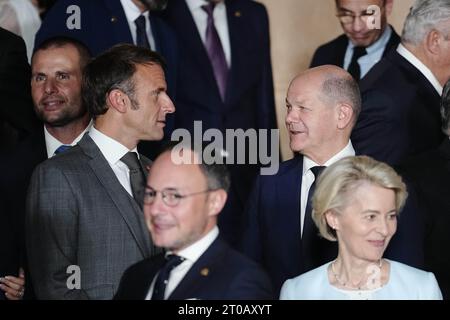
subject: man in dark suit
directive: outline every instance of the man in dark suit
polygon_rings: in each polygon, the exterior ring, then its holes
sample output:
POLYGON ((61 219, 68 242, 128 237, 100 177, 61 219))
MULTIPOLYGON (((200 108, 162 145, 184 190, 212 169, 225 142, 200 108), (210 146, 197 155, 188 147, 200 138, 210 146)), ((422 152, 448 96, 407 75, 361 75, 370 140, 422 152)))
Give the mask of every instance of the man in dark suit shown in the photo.
MULTIPOLYGON (((290 137, 290 149, 299 154, 292 159, 282 163, 277 174, 272 176, 260 176, 257 180, 251 195, 246 212, 246 228, 242 236, 241 245, 242 251, 264 266, 274 284, 274 288, 278 293, 284 281, 317 267, 333 259, 337 254, 337 245, 320 237, 311 217, 311 199, 315 180, 323 168, 332 164, 342 158, 355 155, 355 151, 349 138, 361 108, 361 100, 357 83, 345 70, 335 66, 328 65, 310 69, 294 78, 289 87, 286 100, 287 109, 286 124, 290 137)), ((400 219, 398 233, 391 242, 389 249, 392 253, 388 255, 400 261, 420 265, 422 261, 422 232, 418 212, 410 211, 404 220, 400 219)))
MULTIPOLYGON (((175 128, 184 128, 194 135, 194 121, 201 121, 201 130, 205 131, 211 128, 219 129, 225 136, 225 129, 276 129, 275 108, 271 64, 268 16, 264 6, 256 2, 248 0, 171 0, 163 13, 165 19, 176 33, 183 52, 179 57, 179 63, 177 87, 177 112, 175 116, 175 128)), ((219 218, 219 225, 224 236, 229 242, 234 242, 240 232, 241 214, 253 181, 258 172, 259 165, 245 165, 229 165, 232 184, 226 206, 219 218)), ((236 155, 236 151, 232 150, 228 153, 236 155)), ((271 150, 275 153, 280 150, 271 150)))
POLYGON ((190 147, 181 150, 171 147, 160 155, 152 165, 149 173, 144 200, 144 212, 147 224, 155 245, 167 249, 166 253, 140 262, 128 269, 123 276, 116 299, 164 300, 199 299, 227 300, 246 299, 269 299, 273 298, 269 279, 259 266, 248 258, 234 250, 220 237, 217 225, 217 217, 225 204, 230 183, 226 165, 206 162, 203 154, 190 147))
POLYGON ((415 185, 420 203, 423 207, 425 214, 426 227, 425 242, 425 268, 435 274, 441 290, 445 299, 450 299, 450 254, 448 248, 450 241, 450 203, 448 199, 450 192, 450 105, 450 82, 448 82, 444 88, 441 106, 442 122, 443 131, 447 136, 438 148, 429 151, 410 160, 399 168, 400 173, 411 181, 415 185))
POLYGON ((0 155, 6 154, 11 151, 14 147, 37 127, 37 119, 33 112, 30 91, 30 68, 28 63, 25 44, 22 38, 0 27, 0 43, 2 44, 0 48, 0 92, 3 101, 0 110, 0 155))
MULTIPOLYGON (((14 151, 0 159, 3 168, 9 168, 3 172, 0 182, 1 214, 7 216, 10 223, 1 225, 11 233, 11 239, 7 242, 1 242, 0 246, 6 246, 13 250, 13 255, 9 258, 1 259, 1 264, 10 263, 17 266, 17 270, 12 274, 16 274, 19 266, 25 267, 26 272, 24 223, 26 194, 32 172, 37 165, 55 154, 59 148, 75 145, 89 128, 90 118, 81 100, 81 87, 82 71, 90 59, 89 50, 82 44, 74 39, 59 37, 49 39, 41 44, 36 50, 32 59, 31 95, 35 106, 35 111, 41 121, 41 127, 19 144, 14 151)), ((27 281, 26 298, 34 297, 30 285, 31 281, 27 281)))
POLYGON ((344 31, 344 34, 333 40, 319 47, 314 54, 310 67, 314 67, 327 64, 332 64, 346 69, 354 78, 358 80, 362 79, 375 64, 392 49, 395 49, 400 41, 400 38, 392 26, 388 25, 387 21, 387 17, 392 12, 393 0, 360 0, 356 1, 348 0, 336 0, 337 16, 344 31), (370 6, 377 6, 380 10, 376 8, 370 6))
MULTIPOLYGON (((59 0, 48 13, 36 36, 35 46, 49 37, 57 35, 65 35, 77 39, 86 44, 95 57, 99 54, 116 44, 123 43, 130 43, 149 48, 161 54, 165 60, 165 72, 169 95, 174 99, 176 91, 176 77, 178 49, 175 36, 172 30, 157 16, 153 12, 161 9, 165 6, 166 0, 59 0)), ((156 157, 156 150, 160 147, 161 143, 154 141, 143 141, 138 145, 139 152, 151 158, 156 157)), ((169 139, 174 125, 172 116, 168 114, 165 130, 165 140, 169 139)))
POLYGON ((367 155, 391 165, 397 165, 408 158, 439 146, 445 136, 441 131, 441 122, 439 110, 440 97, 442 93, 442 87, 450 77, 450 52, 448 27, 450 26, 450 4, 447 0, 427 1, 417 2, 406 19, 402 36, 402 41, 396 51, 392 51, 374 67, 361 83, 361 88, 363 99, 362 113, 352 134, 352 140, 357 150, 362 154, 367 155))
POLYGON ((167 94, 162 58, 156 53, 144 48, 126 44, 113 47, 92 61, 86 66, 83 78, 83 98, 88 111, 95 119, 95 124, 75 147, 39 165, 33 173, 27 200, 26 232, 27 236, 27 251, 32 278, 37 297, 45 299, 111 299, 117 290, 120 278, 125 269, 135 262, 151 256, 157 252, 146 231, 142 208, 143 188, 147 167, 151 161, 136 153, 136 147, 139 140, 162 140, 166 114, 174 111, 174 106, 167 94))

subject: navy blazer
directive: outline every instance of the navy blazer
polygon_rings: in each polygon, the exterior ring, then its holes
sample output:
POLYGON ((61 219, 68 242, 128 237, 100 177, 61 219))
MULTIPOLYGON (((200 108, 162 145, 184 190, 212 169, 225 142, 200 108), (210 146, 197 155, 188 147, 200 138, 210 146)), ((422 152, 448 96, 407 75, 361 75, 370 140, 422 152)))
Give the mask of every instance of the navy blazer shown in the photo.
POLYGON ((447 248, 450 243, 450 203, 448 195, 450 194, 450 141, 447 137, 438 148, 425 153, 412 159, 403 165, 399 170, 404 176, 409 178, 416 188, 420 204, 423 208, 425 215, 425 224, 426 228, 425 239, 425 269, 434 273, 436 277, 444 297, 444 299, 450 299, 450 250, 447 248))
POLYGON ((392 51, 383 59, 365 76, 360 85, 363 99, 362 110, 352 134, 352 141, 356 151, 392 165, 400 164, 408 158, 439 146, 444 137, 441 130, 440 95, 422 73, 396 51, 392 51))
MULTIPOLYGON (((274 298, 269 278, 257 264, 231 248, 219 236, 198 259, 168 298, 170 300, 200 299, 205 300, 258 300, 274 298)), ((165 262, 164 254, 159 255, 142 261, 132 266, 126 270, 123 276, 117 293, 113 299, 120 300, 145 300, 153 279, 165 262)))
MULTIPOLYGON (((167 8, 163 13, 164 18, 176 33, 182 52, 179 56, 179 69, 177 81, 177 94, 175 120, 175 128, 186 128, 192 135, 194 131, 194 121, 202 121, 202 129, 218 128, 223 134, 228 129, 271 129, 276 128, 275 108, 270 51, 269 24, 266 9, 262 4, 248 0, 226 0, 226 8, 231 50, 231 67, 228 78, 225 101, 222 101, 210 61, 194 20, 187 5, 184 0, 170 0, 167 8)), ((248 197, 254 179, 258 173, 258 166, 244 165, 229 165, 232 182, 232 192, 226 206, 219 219, 222 235, 232 242, 240 223, 239 216, 248 197)))
MULTIPOLYGON (((26 260, 25 243, 25 221, 26 201, 27 191, 33 171, 37 165, 47 159, 47 154, 43 127, 41 127, 20 143, 12 153, 0 158, 0 167, 9 169, 3 171, 0 181, 0 224, 0 276, 11 275, 18 275, 19 266, 24 267, 26 275, 26 282, 25 299, 30 299, 34 298, 34 294, 26 260)), ((0 300, 2 295, 0 291, 0 300)))
MULTIPOLYGON (((315 52, 311 61, 310 68, 329 64, 338 66, 343 68, 344 64, 345 54, 349 43, 349 39, 344 33, 338 37, 327 43, 320 46, 315 52)), ((391 25, 392 34, 385 48, 383 54, 383 58, 391 49, 395 49, 400 42, 400 37, 391 25)))
MULTIPOLYGON (((318 261, 316 266, 307 266, 302 255, 302 242, 300 232, 300 201, 302 178, 303 156, 298 156, 282 163, 277 174, 270 176, 259 176, 250 197, 246 212, 246 227, 240 242, 240 247, 244 253, 262 265, 268 273, 273 283, 275 294, 279 292, 284 281, 297 276, 320 265, 324 262, 318 261)), ((419 268, 423 265, 423 222, 414 196, 408 202, 399 219, 398 229, 384 256, 419 268)), ((323 248, 322 258, 329 261, 337 257, 337 243, 327 245, 319 243, 317 248, 323 248)), ((327 241, 318 237, 317 241, 327 241)))
MULTIPOLYGON (((119 0, 58 0, 47 14, 35 38, 35 48, 46 39, 54 36, 61 35, 72 37, 82 42, 90 49, 92 54, 96 56, 113 46, 120 43, 133 43, 131 32, 122 6, 119 0), (81 29, 67 29, 67 19, 73 14, 71 13, 66 13, 68 6, 76 5, 80 8, 81 16, 81 29)), ((151 28, 156 47, 151 49, 160 53, 165 59, 167 64, 166 77, 170 93, 173 95, 175 91, 176 66, 177 62, 177 46, 175 36, 170 28, 157 16, 151 13, 150 18, 151 28)))

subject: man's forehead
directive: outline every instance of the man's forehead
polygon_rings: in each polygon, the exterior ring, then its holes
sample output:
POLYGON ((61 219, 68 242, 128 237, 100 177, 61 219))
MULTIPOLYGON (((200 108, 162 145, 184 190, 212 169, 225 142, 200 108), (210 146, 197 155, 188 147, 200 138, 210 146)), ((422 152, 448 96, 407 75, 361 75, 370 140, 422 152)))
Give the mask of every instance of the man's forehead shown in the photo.
POLYGON ((384 0, 337 0, 337 8, 341 10, 351 11, 357 13, 362 12, 367 10, 369 6, 373 5, 377 5, 381 8, 383 5, 384 0))

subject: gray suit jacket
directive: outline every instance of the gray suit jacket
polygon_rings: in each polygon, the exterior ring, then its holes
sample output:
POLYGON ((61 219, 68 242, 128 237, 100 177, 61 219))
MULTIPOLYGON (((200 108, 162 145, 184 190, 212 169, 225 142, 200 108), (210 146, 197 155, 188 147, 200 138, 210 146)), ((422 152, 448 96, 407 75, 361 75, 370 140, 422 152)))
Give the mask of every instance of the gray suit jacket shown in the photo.
MULTIPOLYGON (((46 161, 37 167, 33 174, 28 192, 26 221, 27 251, 32 279, 37 297, 41 299, 111 299, 117 290, 122 273, 131 265, 145 258, 151 257, 160 251, 152 245, 145 223, 142 210, 119 182, 107 161, 91 138, 86 134, 78 145, 65 152, 46 161), (80 267, 80 289, 74 289, 69 285, 76 283, 75 273, 67 268, 72 265, 80 267)), ((141 161, 145 167, 151 161, 141 156, 141 161)))

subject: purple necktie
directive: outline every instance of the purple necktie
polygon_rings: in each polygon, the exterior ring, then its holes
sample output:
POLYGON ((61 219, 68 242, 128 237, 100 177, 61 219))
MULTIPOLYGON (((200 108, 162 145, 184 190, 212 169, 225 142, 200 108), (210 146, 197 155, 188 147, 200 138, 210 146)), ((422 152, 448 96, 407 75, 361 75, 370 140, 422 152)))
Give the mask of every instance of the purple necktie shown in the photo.
POLYGON ((216 4, 212 2, 208 4, 201 7, 208 14, 206 33, 205 44, 208 55, 212 65, 215 77, 220 93, 223 102, 225 99, 226 86, 227 84, 228 68, 223 48, 217 31, 214 24, 213 12, 216 4))

